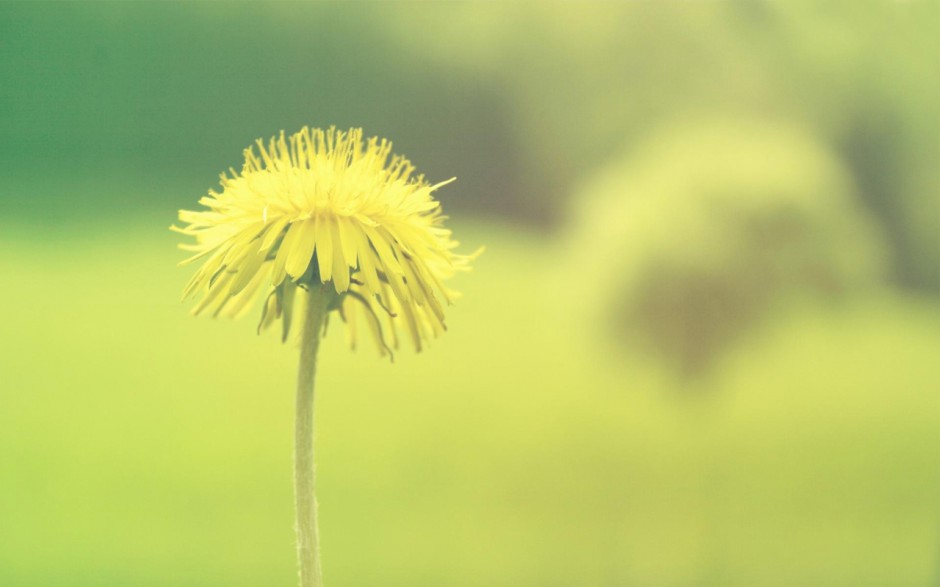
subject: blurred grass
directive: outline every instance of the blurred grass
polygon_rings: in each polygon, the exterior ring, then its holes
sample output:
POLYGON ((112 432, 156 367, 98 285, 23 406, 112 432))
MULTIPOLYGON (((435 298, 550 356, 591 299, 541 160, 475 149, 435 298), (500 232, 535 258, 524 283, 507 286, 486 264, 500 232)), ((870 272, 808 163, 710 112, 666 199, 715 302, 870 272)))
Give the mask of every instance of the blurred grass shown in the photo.
MULTIPOLYGON (((835 310, 795 304, 730 357, 705 389, 687 390, 653 363, 599 342, 583 318, 591 300, 573 299, 566 281, 579 277, 559 271, 560 243, 510 226, 468 224, 454 229, 468 249, 485 243, 489 250, 457 285, 466 295, 449 314, 450 332, 420 356, 403 350, 392 366, 367 348, 350 353, 335 323, 323 350, 318 402, 319 491, 326 579, 333 585, 563 586, 683 585, 926 585, 935 579, 940 507, 940 401, 936 393, 939 313, 934 305, 892 295, 871 296, 835 310)), ((5 331, 0 344, 0 586, 189 586, 289 585, 295 582, 290 471, 295 349, 254 333, 253 319, 235 323, 191 318, 176 300, 190 270, 176 269, 175 237, 149 216, 32 233, 22 223, 0 229, 1 304, 5 331)))
MULTIPOLYGON (((367 347, 351 354, 336 323, 323 351, 318 414, 321 514, 328 585, 535 586, 925 586, 940 582, 940 396, 937 209, 939 143, 937 2, 814 5, 807 3, 447 3, 0 3, 0 253, 0 587, 295 585, 291 483, 294 345, 254 335, 254 318, 236 323, 191 318, 175 301, 191 270, 178 268, 170 209, 196 202, 192 186, 210 185, 253 139, 306 124, 356 126, 391 139, 431 179, 461 178, 440 196, 455 218, 490 218, 454 227, 469 251, 484 243, 489 250, 457 285, 467 296, 447 314, 451 332, 419 356, 403 351, 391 366, 367 347), (853 205, 873 215, 886 240, 882 251, 843 252, 864 263, 886 257, 894 291, 856 288, 843 297, 781 296, 701 377, 682 379, 658 356, 599 337, 627 275, 614 265, 632 257, 653 264, 653 277, 666 275, 664 264, 632 241, 617 249, 598 246, 604 222, 635 236, 660 230, 690 264, 728 235, 724 216, 710 217, 699 240, 677 221, 688 185, 671 205, 662 185, 626 178, 623 184, 661 207, 645 219, 607 200, 580 234, 561 234, 588 202, 581 191, 622 155, 641 158, 667 182, 681 176, 682 159, 647 148, 662 132, 718 117, 746 125, 762 139, 767 124, 797 125, 848 174, 853 205), (552 237, 518 225, 562 228, 552 237)), ((733 204, 799 180, 795 194, 819 205, 800 168, 772 176, 724 147, 676 139, 694 163, 727 156, 730 180, 754 179, 733 204)), ((768 283, 761 270, 717 267, 709 274, 768 283)), ((823 237, 834 236, 845 214, 838 210, 820 225, 823 237)), ((760 242, 728 245, 731 252, 765 252, 760 242)), ((773 160, 813 154, 793 143, 773 160)), ((805 256, 819 260, 828 249, 812 245, 805 256)), ((733 123, 716 132, 733 139, 733 123)))

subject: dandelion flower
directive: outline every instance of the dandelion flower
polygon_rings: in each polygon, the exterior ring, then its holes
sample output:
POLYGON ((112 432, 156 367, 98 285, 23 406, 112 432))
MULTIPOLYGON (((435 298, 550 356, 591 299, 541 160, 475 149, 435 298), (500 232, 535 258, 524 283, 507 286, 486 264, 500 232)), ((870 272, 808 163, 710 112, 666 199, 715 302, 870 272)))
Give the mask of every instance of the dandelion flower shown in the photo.
POLYGON ((178 213, 183 226, 170 228, 195 238, 195 243, 180 246, 194 254, 182 263, 203 262, 184 290, 184 298, 199 296, 194 312, 237 317, 249 311, 254 300, 264 299, 259 331, 280 320, 285 341, 299 304, 303 323, 297 389, 294 463, 298 553, 301 587, 322 587, 316 514, 313 444, 314 382, 318 347, 328 316, 335 310, 346 324, 351 346, 356 346, 358 329, 364 325, 383 355, 397 347, 401 329, 419 352, 426 340, 445 331, 443 304, 452 302, 458 295, 443 284, 458 271, 466 270, 475 255, 459 255, 433 192, 448 182, 430 185, 405 157, 391 155, 391 142, 374 138, 364 140, 361 128, 343 131, 305 128, 287 138, 284 134, 244 151, 245 161, 240 173, 232 169, 221 175, 221 192, 212 191, 199 201, 206 209, 178 213))
POLYGON ((444 216, 432 192, 453 180, 430 185, 403 156, 391 156, 391 142, 374 138, 364 140, 361 128, 344 131, 305 128, 289 137, 281 136, 244 151, 245 160, 241 173, 231 169, 221 176, 222 193, 212 191, 199 202, 207 209, 199 211, 180 211, 179 218, 186 226, 172 229, 195 238, 195 244, 179 245, 195 254, 182 264, 205 260, 185 289, 184 296, 201 295, 193 313, 238 317, 248 311, 259 295, 266 295, 259 330, 281 319, 285 340, 290 330, 297 289, 329 285, 329 308, 337 310, 347 324, 350 343, 355 348, 360 324, 370 332, 383 355, 399 345, 399 328, 404 330, 416 350, 421 350, 423 342, 445 330, 442 301, 450 304, 458 295, 443 284, 457 271, 467 269, 472 256, 456 254, 450 231, 442 226, 444 216))

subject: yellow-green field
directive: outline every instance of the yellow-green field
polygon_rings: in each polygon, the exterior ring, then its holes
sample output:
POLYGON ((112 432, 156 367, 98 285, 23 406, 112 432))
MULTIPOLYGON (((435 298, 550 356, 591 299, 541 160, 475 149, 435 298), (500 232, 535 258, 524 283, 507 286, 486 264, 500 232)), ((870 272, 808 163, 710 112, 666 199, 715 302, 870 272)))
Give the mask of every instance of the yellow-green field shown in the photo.
MULTIPOLYGON (((332 324, 321 359, 317 404, 319 493, 326 584, 348 587, 768 586, 926 586, 937 581, 940 478, 939 314, 936 306, 885 294, 833 308, 797 306, 786 309, 721 364, 709 381, 688 388, 644 357, 600 340, 586 300, 569 295, 578 272, 560 264, 562 243, 506 225, 456 225, 467 250, 485 243, 487 252, 457 285, 466 295, 449 313, 449 333, 419 356, 403 348, 392 365, 368 347, 349 352, 339 323, 332 324)), ((238 323, 191 317, 177 299, 190 270, 176 268, 175 236, 165 231, 168 218, 31 233, 22 225, 0 228, 3 324, 0 340, 0 586, 166 586, 219 587, 291 585, 295 582, 291 482, 294 345, 254 334, 256 316, 238 323)))

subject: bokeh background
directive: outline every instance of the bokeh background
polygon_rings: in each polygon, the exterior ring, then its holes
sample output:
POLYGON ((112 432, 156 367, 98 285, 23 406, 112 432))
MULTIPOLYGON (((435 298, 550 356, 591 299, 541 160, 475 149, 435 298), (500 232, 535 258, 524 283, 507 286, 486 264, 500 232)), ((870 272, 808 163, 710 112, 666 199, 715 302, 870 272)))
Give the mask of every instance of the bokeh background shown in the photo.
POLYGON ((177 300, 189 273, 168 229, 178 208, 191 208, 254 139, 306 126, 363 126, 366 133, 389 137, 432 181, 459 178, 438 193, 466 252, 484 244, 488 250, 456 285, 466 295, 449 312, 450 332, 419 356, 403 350, 392 366, 367 348, 351 353, 334 324, 321 357, 317 411, 320 513, 328 586, 927 586, 940 582, 940 239, 940 2, 359 3, 2 3, 0 13, 0 586, 253 586, 295 584, 290 470, 295 346, 254 334, 254 323, 193 319, 177 300))

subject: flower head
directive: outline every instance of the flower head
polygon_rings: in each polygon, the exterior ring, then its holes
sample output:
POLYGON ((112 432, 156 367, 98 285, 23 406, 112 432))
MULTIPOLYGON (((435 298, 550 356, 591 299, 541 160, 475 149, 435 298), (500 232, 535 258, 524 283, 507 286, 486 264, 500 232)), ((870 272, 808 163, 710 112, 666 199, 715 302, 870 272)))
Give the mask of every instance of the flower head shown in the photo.
POLYGON ((195 238, 196 242, 179 246, 195 254, 181 264, 205 260, 184 290, 184 297, 202 295, 193 312, 236 317, 244 314, 259 295, 266 295, 259 330, 281 319, 284 339, 289 332, 297 288, 318 288, 331 298, 329 308, 337 311, 347 324, 351 344, 355 347, 358 327, 363 322, 384 355, 399 344, 398 329, 402 326, 418 351, 425 340, 445 330, 441 299, 449 303, 458 295, 443 284, 455 271, 468 269, 474 255, 456 255, 451 232, 443 227, 444 216, 432 193, 450 181, 430 185, 406 158, 391 154, 391 142, 376 137, 364 141, 361 128, 343 131, 304 128, 294 135, 271 138, 266 147, 261 140, 244 151, 245 161, 240 173, 232 169, 221 175, 222 193, 211 191, 199 201, 206 210, 178 212, 184 226, 170 228, 195 238))

